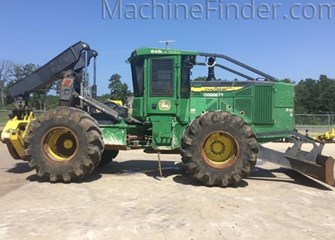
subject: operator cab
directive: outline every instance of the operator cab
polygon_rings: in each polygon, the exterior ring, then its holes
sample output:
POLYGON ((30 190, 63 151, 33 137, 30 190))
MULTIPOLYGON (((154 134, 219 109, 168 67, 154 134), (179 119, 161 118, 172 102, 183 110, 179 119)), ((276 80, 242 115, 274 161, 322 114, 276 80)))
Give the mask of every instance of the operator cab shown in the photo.
POLYGON ((183 121, 187 121, 185 114, 187 105, 190 95, 190 73, 191 69, 195 63, 195 58, 198 53, 178 51, 165 49, 138 49, 132 53, 132 57, 128 59, 131 64, 134 93, 133 111, 132 116, 138 119, 144 121, 146 117, 156 115, 178 116, 179 120, 183 121))

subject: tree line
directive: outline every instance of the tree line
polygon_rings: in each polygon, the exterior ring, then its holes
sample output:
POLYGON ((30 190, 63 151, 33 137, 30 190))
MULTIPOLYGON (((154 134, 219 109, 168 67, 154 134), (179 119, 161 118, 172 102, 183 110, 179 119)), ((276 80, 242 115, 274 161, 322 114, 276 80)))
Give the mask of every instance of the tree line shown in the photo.
MULTIPOLYGON (((31 63, 22 65, 20 64, 16 64, 10 61, 6 60, 2 60, 0 63, 0 95, 1 107, 4 108, 9 105, 13 103, 14 99, 9 95, 7 90, 9 86, 22 79, 38 69, 39 66, 31 63)), ((46 96, 49 91, 52 87, 51 84, 50 86, 40 89, 32 94, 32 98, 31 100, 32 106, 36 109, 44 109, 45 107, 44 105, 46 101, 46 96)))
POLYGON ((301 114, 335 114, 335 79, 328 78, 326 75, 320 75, 319 79, 308 78, 297 83, 295 89, 295 112, 301 114))
MULTIPOLYGON (((28 64, 17 64, 7 60, 0 60, 0 108, 4 109, 7 108, 11 109, 11 104, 15 101, 8 93, 8 86, 9 86, 29 75, 38 69, 40 67, 38 65, 30 63, 28 64)), ((35 110, 46 110, 49 108, 53 108, 58 105, 58 101, 56 96, 50 94, 51 90, 57 94, 59 93, 60 83, 61 82, 57 81, 32 93, 30 98, 29 103, 35 110)), ((132 94, 128 87, 127 83, 122 83, 121 79, 121 75, 115 73, 110 77, 108 87, 110 93, 99 96, 100 100, 104 101, 108 99, 122 100, 124 104, 127 102, 128 97, 132 96, 132 94)))

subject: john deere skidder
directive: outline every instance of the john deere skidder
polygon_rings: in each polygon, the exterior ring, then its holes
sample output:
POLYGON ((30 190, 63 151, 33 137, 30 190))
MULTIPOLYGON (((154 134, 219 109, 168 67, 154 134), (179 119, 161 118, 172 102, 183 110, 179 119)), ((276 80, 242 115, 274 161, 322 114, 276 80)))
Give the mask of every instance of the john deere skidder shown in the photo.
POLYGON ((54 182, 60 181, 67 182, 86 177, 99 165, 100 161, 110 161, 117 156, 119 150, 143 149, 150 152, 180 153, 188 173, 193 177, 208 186, 227 186, 235 183, 248 176, 258 158, 276 163, 312 176, 334 186, 334 158, 321 155, 323 143, 318 143, 294 131, 294 86, 280 81, 273 77, 225 55, 164 49, 144 48, 135 50, 128 59, 132 72, 134 95, 132 115, 128 115, 128 110, 113 103, 104 104, 96 100, 95 67, 95 59, 98 54, 85 43, 79 41, 32 74, 10 86, 8 90, 10 95, 16 98, 16 103, 9 120, 1 135, 2 142, 6 144, 13 158, 28 161, 30 166, 36 169, 38 176, 54 182), (46 112, 36 118, 27 103, 31 93, 58 80, 61 80, 59 101, 60 107, 46 112), (264 148, 260 144, 284 138, 289 139, 295 144, 284 153, 264 148), (243 78, 243 81, 225 81, 217 79, 215 75, 215 69, 222 69, 243 78), (86 68, 94 57, 94 83, 90 94, 85 79, 87 75, 86 68), (191 81, 193 71, 199 67, 208 68, 208 76, 202 81, 191 81), (259 77, 252 77, 224 65, 225 61, 259 77), (311 152, 301 151, 301 145, 306 142, 314 145, 311 152))

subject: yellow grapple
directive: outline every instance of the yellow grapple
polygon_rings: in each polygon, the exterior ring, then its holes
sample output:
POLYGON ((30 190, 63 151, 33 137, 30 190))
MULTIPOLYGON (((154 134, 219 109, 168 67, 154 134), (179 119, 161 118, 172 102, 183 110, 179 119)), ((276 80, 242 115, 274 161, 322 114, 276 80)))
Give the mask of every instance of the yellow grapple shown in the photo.
POLYGON ((33 113, 28 114, 30 115, 23 116, 25 117, 21 120, 16 117, 15 117, 7 122, 2 132, 1 133, 1 141, 6 144, 10 153, 14 159, 21 159, 25 160, 25 146, 24 141, 26 134, 28 128, 32 121, 36 119, 33 113))

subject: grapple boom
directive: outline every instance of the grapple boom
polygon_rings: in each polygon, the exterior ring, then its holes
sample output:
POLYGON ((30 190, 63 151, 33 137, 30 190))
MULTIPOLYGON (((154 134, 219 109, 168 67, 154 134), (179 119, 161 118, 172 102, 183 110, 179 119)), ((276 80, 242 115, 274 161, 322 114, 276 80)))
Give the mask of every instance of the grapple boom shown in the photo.
MULTIPOLYGON (((85 43, 80 41, 67 49, 40 68, 33 73, 24 78, 10 86, 8 88, 9 95, 13 97, 29 94, 41 88, 46 85, 54 82, 59 79, 59 75, 62 71, 66 71, 70 69, 76 70, 84 67, 83 61, 81 53, 85 50, 89 51, 90 49, 89 45, 85 43)), ((96 53, 92 55, 97 55, 96 53)))

